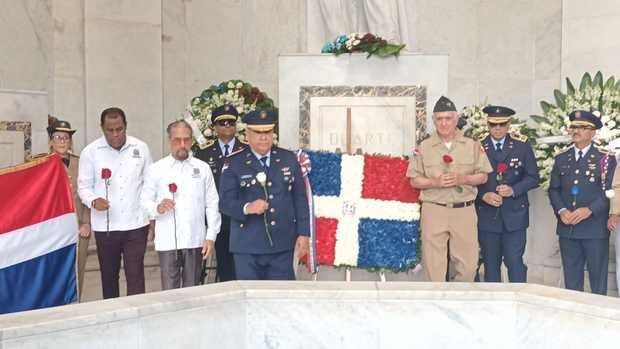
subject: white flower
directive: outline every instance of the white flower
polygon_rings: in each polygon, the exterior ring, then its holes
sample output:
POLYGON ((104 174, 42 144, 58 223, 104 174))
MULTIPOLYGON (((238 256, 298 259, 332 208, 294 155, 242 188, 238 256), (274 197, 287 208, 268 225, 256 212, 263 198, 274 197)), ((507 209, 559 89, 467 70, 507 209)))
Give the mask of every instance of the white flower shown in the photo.
POLYGON ((210 128, 206 128, 203 132, 204 136, 209 137, 212 135, 212 130, 210 128))
POLYGON ((236 84, 236 88, 239 89, 243 87, 243 84, 240 82, 239 82, 236 84))
POLYGON ((614 120, 610 120, 607 124, 607 126, 609 129, 613 129, 616 125, 616 122, 614 120))
POLYGON ((231 81, 230 81, 227 86, 230 90, 231 89, 235 88, 235 84, 231 81))
POLYGON ((615 191, 612 189, 608 189, 610 190, 606 190, 605 193, 606 197, 610 199, 614 197, 615 195, 615 191))
POLYGON ((359 45, 361 41, 360 40, 356 40, 354 41, 353 42, 353 46, 355 46, 359 45))
POLYGON ((266 180, 266 176, 265 172, 260 172, 256 174, 256 180, 262 185, 260 186, 265 186, 266 180))
POLYGON ((599 118, 601 117, 600 111, 596 111, 592 112, 593 115, 599 118))
MULTIPOLYGON (((610 116, 608 115, 604 115, 600 118, 601 120, 601 122, 605 124, 610 121, 610 116)), ((597 113, 596 111, 595 113, 597 113)))

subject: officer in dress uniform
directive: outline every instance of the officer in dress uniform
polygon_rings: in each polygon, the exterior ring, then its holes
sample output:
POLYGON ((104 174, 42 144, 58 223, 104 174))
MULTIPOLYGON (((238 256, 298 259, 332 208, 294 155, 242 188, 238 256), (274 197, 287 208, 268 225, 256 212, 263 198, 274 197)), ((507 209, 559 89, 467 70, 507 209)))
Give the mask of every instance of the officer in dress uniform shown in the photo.
POLYGON ((606 190, 610 189, 617 159, 606 151, 596 148, 592 143, 596 130, 602 127, 601 120, 588 111, 574 111, 569 116, 571 122, 569 131, 574 145, 556 156, 550 179, 549 195, 551 203, 557 218, 557 227, 566 289, 584 291, 584 264, 587 268, 592 292, 604 296, 607 292, 609 241, 609 232, 607 228, 607 222, 609 211, 609 201, 605 194, 606 190))
MULTIPOLYGON (((220 177, 222 169, 229 155, 238 151, 246 148, 247 144, 242 142, 235 136, 236 132, 236 124, 239 114, 236 108, 231 105, 223 105, 213 110, 211 118, 218 139, 207 144, 206 148, 199 150, 196 155, 197 158, 206 162, 210 167, 217 187, 219 192, 220 177)), ((222 214, 222 221, 220 230, 215 245, 216 249, 217 269, 217 281, 228 281, 235 280, 234 261, 229 247, 230 233, 230 217, 222 214)))
POLYGON ((247 126, 247 136, 249 147, 232 154, 222 173, 220 187, 220 209, 222 213, 231 217, 230 249, 234 257, 236 276, 238 280, 294 280, 293 252, 296 247, 301 257, 308 252, 309 230, 309 218, 305 187, 303 183, 301 169, 294 152, 273 146, 274 129, 276 120, 275 112, 266 110, 258 110, 246 114, 243 119, 247 126))
POLYGON ((503 261, 507 267, 510 282, 527 282, 527 268, 523 261, 526 242, 526 230, 529 225, 529 210, 528 191, 537 187, 540 179, 532 147, 527 143, 508 134, 509 126, 514 110, 501 106, 487 106, 482 111, 487 114, 489 133, 482 142, 493 170, 488 176, 487 182, 479 186, 476 204, 478 219, 478 235, 485 269, 484 280, 488 282, 501 282, 500 268, 503 261))

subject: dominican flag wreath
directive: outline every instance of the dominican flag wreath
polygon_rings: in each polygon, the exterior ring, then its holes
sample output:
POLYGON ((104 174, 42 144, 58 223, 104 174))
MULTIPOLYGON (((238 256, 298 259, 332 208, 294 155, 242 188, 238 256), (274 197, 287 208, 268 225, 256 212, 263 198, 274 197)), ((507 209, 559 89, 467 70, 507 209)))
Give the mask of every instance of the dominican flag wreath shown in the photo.
POLYGON ((313 197, 314 221, 313 232, 316 251, 311 254, 309 263, 311 271, 317 264, 340 266, 350 266, 368 269, 381 269, 404 270, 414 267, 418 260, 419 226, 420 207, 418 201, 419 193, 410 186, 409 180, 405 175, 408 163, 404 158, 367 155, 352 155, 323 152, 308 152, 311 168, 308 175, 313 197))

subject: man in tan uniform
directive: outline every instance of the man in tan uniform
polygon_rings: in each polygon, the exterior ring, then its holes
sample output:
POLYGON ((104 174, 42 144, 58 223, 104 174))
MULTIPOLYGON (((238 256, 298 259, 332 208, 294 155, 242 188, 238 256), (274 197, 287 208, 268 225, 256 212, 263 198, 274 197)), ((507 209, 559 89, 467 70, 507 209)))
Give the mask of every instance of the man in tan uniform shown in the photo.
POLYGON ((457 130, 458 114, 454 105, 448 98, 442 96, 435 105, 433 112, 433 120, 436 131, 427 139, 421 142, 410 161, 407 173, 413 187, 421 190, 420 198, 422 202, 421 220, 423 264, 432 282, 446 281, 448 244, 450 242, 450 259, 455 266, 455 281, 471 282, 474 280, 479 257, 479 251, 477 229, 477 218, 474 204, 477 194, 477 186, 486 182, 488 174, 492 169, 484 150, 479 142, 464 136, 461 131, 457 130))
POLYGON ((72 129, 69 122, 60 120, 55 120, 47 129, 49 137, 49 142, 50 152, 59 155, 66 167, 67 172, 72 192, 75 210, 78 220, 79 232, 77 256, 78 286, 78 300, 82 301, 82 295, 84 276, 88 253, 88 246, 91 233, 90 222, 90 209, 82 204, 77 193, 77 184, 79 157, 71 152, 72 148, 72 135, 77 131, 72 129))
MULTIPOLYGON (((608 222, 608 229, 612 232, 616 233, 615 243, 616 259, 616 278, 618 287, 620 288, 620 235, 618 222, 620 221, 620 162, 617 162, 613 177, 612 190, 606 191, 606 195, 609 199, 610 203, 610 208, 608 222)), ((617 152, 619 148, 616 145, 610 148, 617 152)))

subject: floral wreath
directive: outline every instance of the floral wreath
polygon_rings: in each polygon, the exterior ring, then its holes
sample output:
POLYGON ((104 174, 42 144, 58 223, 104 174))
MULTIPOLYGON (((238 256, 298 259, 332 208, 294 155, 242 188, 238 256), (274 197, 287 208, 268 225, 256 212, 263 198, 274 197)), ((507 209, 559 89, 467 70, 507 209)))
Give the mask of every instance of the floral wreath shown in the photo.
MULTIPOLYGON (((216 108, 225 104, 233 105, 237 110, 241 117, 247 113, 258 108, 265 109, 276 109, 273 100, 264 92, 250 83, 239 80, 224 81, 217 85, 213 85, 203 91, 199 96, 192 98, 191 102, 186 111, 185 120, 192 126, 194 137, 194 147, 202 149, 206 147, 209 141, 217 138, 213 131, 211 116, 212 111, 216 108)), ((246 125, 239 121, 236 125, 236 135, 241 141, 245 141, 245 133, 246 125)))
POLYGON ((367 58, 373 55, 376 55, 383 58, 391 56, 397 56, 406 45, 407 44, 391 43, 379 36, 369 33, 362 34, 360 33, 352 33, 348 35, 339 35, 335 40, 326 43, 321 50, 321 53, 332 53, 336 56, 345 53, 363 52, 367 53, 367 58))
MULTIPOLYGON (((485 138, 488 133, 487 114, 483 112, 483 109, 489 105, 486 100, 482 103, 465 107, 461 115, 467 124, 463 127, 463 131, 466 136, 479 140, 485 138)), ((530 128, 525 121, 516 118, 512 118, 509 128, 509 134, 518 139, 524 139, 533 142, 536 134, 534 129, 530 128)))
POLYGON ((570 79, 566 77, 566 93, 554 89, 555 104, 544 101, 539 102, 543 112, 543 116, 531 115, 532 120, 537 123, 535 132, 538 139, 535 148, 535 154, 540 171, 541 181, 541 187, 548 188, 554 157, 571 143, 567 130, 570 122, 568 115, 574 110, 585 110, 593 112, 596 116, 601 118, 603 127, 597 131, 595 142, 604 147, 620 135, 618 128, 620 121, 620 80, 616 81, 613 76, 605 80, 600 71, 595 74, 594 80, 588 72, 583 75, 578 89, 576 89, 570 79))

